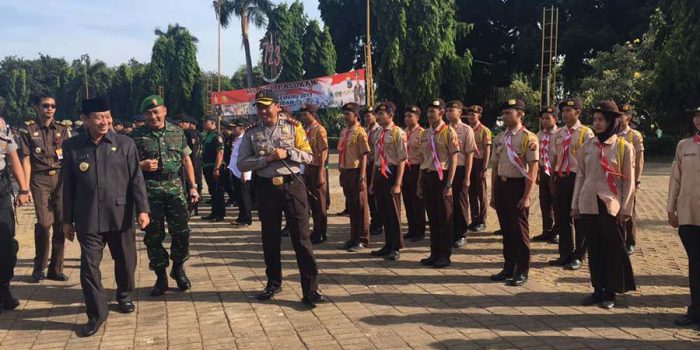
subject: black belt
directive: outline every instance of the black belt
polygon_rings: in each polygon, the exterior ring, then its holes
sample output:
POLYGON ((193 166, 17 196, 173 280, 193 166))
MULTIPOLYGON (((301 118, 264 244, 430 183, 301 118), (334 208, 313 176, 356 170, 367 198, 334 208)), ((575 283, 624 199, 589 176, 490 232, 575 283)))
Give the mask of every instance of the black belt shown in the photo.
POLYGON ((179 179, 179 173, 172 173, 150 172, 143 172, 143 175, 145 180, 163 181, 168 181, 172 180, 179 179))
POLYGON ((32 174, 39 174, 51 176, 54 176, 59 174, 61 169, 48 169, 46 170, 42 170, 32 171, 32 174))
POLYGON ((574 172, 562 172, 560 176, 559 172, 555 172, 555 174, 556 176, 561 178, 574 177, 576 176, 576 173, 574 172))
POLYGON ((510 182, 524 182, 526 178, 522 177, 518 177, 520 178, 515 177, 511 177, 499 176, 501 182, 505 183, 510 182))
POLYGON ((298 174, 291 174, 287 175, 283 175, 272 177, 273 178, 258 177, 261 183, 272 184, 278 186, 283 184, 292 182, 296 177, 294 176, 301 176, 298 174))

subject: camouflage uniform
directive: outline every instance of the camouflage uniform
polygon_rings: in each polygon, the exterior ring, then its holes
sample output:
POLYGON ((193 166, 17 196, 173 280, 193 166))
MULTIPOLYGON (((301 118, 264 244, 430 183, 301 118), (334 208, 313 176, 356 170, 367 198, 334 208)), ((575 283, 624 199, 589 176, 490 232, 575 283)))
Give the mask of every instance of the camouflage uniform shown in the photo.
POLYGON ((169 233, 172 240, 170 258, 176 263, 181 263, 189 259, 189 238, 191 230, 188 225, 189 217, 187 203, 180 178, 182 159, 192 153, 183 132, 179 127, 167 122, 165 128, 158 130, 154 130, 146 126, 135 129, 132 135, 137 147, 140 159, 158 159, 158 170, 154 172, 144 172, 151 211, 151 218, 150 223, 145 230, 144 240, 150 262, 149 267, 153 270, 165 269, 168 265, 169 254, 163 247, 162 243, 165 238, 165 221, 167 220, 169 233))

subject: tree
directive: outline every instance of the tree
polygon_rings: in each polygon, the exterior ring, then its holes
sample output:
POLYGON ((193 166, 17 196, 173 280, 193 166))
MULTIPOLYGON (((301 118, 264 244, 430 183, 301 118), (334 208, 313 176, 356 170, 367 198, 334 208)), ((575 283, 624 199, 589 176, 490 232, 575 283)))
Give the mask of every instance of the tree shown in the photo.
POLYGON ((272 7, 270 0, 221 0, 221 14, 218 13, 219 6, 218 1, 214 1, 213 5, 218 18, 222 27, 225 28, 230 24, 232 16, 239 18, 241 26, 242 40, 245 51, 247 72, 247 87, 253 88, 253 69, 249 39, 250 24, 253 24, 256 28, 260 28, 265 25, 267 15, 270 11, 272 7))
POLYGON ((25 70, 13 70, 9 75, 7 97, 7 108, 8 118, 7 122, 17 124, 19 121, 28 119, 28 117, 32 115, 29 98, 29 90, 27 84, 27 75, 25 70))
POLYGON ((366 0, 319 0, 319 8, 322 20, 327 26, 337 53, 336 68, 336 72, 346 72, 350 70, 360 68, 364 66, 364 45, 366 21, 366 0))
POLYGON ((503 103, 507 99, 522 99, 526 104, 526 115, 522 122, 529 130, 538 130, 539 126, 539 112, 540 100, 539 91, 534 89, 530 79, 522 74, 516 74, 511 82, 507 87, 499 88, 498 92, 499 98, 499 104, 503 103))
POLYGON ((304 78, 309 79, 318 77, 331 75, 335 73, 336 57, 336 53, 327 27, 322 33, 317 21, 313 20, 307 26, 302 40, 304 49, 304 78))
MULTIPOLYGON (((247 71, 246 65, 239 67, 233 75, 230 80, 230 89, 243 89, 247 87, 246 79, 247 71)), ((263 71, 259 62, 253 69, 253 86, 260 86, 265 84, 265 81, 263 79, 263 71)))
POLYGON ((283 3, 273 9, 269 15, 269 22, 267 28, 266 37, 272 33, 276 33, 280 47, 282 71, 277 82, 286 82, 303 80, 304 74, 304 52, 302 46, 302 37, 306 24, 306 16, 303 9, 303 3, 296 1, 289 6, 283 3))

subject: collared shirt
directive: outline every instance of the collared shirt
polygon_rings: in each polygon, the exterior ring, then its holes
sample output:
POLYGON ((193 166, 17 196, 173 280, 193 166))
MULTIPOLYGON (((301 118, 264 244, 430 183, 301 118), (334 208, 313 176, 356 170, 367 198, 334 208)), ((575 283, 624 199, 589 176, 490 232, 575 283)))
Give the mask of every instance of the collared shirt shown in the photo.
POLYGON ((141 160, 154 159, 158 159, 158 172, 165 174, 179 173, 182 167, 182 159, 189 156, 192 152, 187 144, 187 140, 183 131, 180 127, 165 121, 165 127, 156 130, 146 126, 141 127, 134 130, 132 137, 135 143, 141 160))
POLYGON ((361 126, 358 125, 351 128, 346 127, 341 131, 340 138, 338 142, 338 153, 343 156, 339 158, 339 169, 356 169, 360 167, 360 163, 363 155, 368 154, 368 166, 371 165, 371 159, 369 159, 370 148, 368 140, 368 136, 365 131, 361 126))
POLYGON ((609 185, 606 172, 601 165, 601 159, 598 138, 588 139, 581 148, 578 154, 578 167, 572 203, 572 209, 578 209, 580 214, 598 214, 598 197, 604 202, 610 215, 616 216, 620 213, 631 217, 633 209, 633 198, 635 189, 634 182, 634 150, 628 142, 622 141, 623 145, 618 144, 618 137, 614 135, 604 142, 603 154, 607 159, 607 163, 610 168, 622 174, 622 176, 614 176, 614 182, 617 194, 613 193, 609 185), (622 153, 624 160, 619 159, 620 147, 625 147, 622 153))
POLYGON ((553 171, 558 173, 560 169, 564 173, 568 172, 573 173, 578 173, 578 161, 577 156, 578 150, 586 140, 595 137, 591 129, 582 125, 580 121, 578 121, 570 128, 573 130, 570 141, 568 161, 568 170, 565 164, 563 164, 564 150, 564 140, 566 139, 568 127, 566 125, 557 129, 557 130, 553 135, 553 141, 550 141, 549 159, 553 161, 552 167, 553 171), (582 138, 581 133, 585 133, 582 138))
POLYGON ((399 127, 392 123, 391 125, 383 129, 378 139, 374 154, 374 165, 378 168, 380 168, 382 164, 382 148, 379 144, 382 140, 382 134, 383 136, 383 149, 386 163, 389 165, 395 166, 399 164, 399 162, 406 160, 408 156, 407 153, 406 136, 403 130, 399 127))
POLYGON ((474 159, 484 159, 486 149, 491 146, 492 142, 492 134, 491 130, 479 122, 477 126, 473 128, 475 141, 477 149, 476 153, 474 155, 474 159))
POLYGON ((32 172, 40 172, 52 170, 59 170, 62 166, 63 154, 62 143, 71 137, 71 132, 67 128, 53 120, 47 126, 41 125, 35 120, 26 122, 26 129, 21 129, 20 149, 23 156, 30 157, 32 172))
POLYGON ((407 134, 407 146, 408 164, 413 165, 420 166, 423 160, 423 154, 421 148, 422 142, 422 138, 424 131, 426 130, 419 125, 417 125, 412 129, 407 128, 403 131, 407 134))
POLYGON ((311 147, 313 156, 313 161, 309 164, 311 165, 320 167, 325 165, 321 163, 323 152, 327 151, 329 147, 328 142, 327 132, 325 128, 319 122, 314 122, 313 124, 308 126, 305 130, 309 143, 311 147))
POLYGON ((313 158, 306 134, 300 123, 294 120, 282 117, 278 117, 277 123, 269 128, 261 122, 256 124, 247 130, 239 147, 237 165, 240 171, 255 171, 258 176, 265 178, 271 178, 301 172, 301 164, 310 164, 313 158), (284 161, 275 161, 268 163, 266 157, 276 148, 286 149, 288 156, 284 161))
POLYGON ((632 144, 635 150, 635 154, 638 154, 640 152, 644 152, 644 145, 643 138, 642 134, 638 131, 631 128, 631 127, 627 126, 626 130, 621 130, 618 135, 618 136, 622 137, 626 140, 632 144))
POLYGON ((692 137, 680 141, 677 146, 669 182, 669 192, 667 206, 667 212, 678 214, 679 225, 693 225, 700 226, 700 139, 697 144, 692 137))
MULTIPOLYGON (((214 167, 217 155, 219 151, 223 151, 225 149, 224 140, 224 136, 215 129, 204 133, 204 138, 202 148, 202 162, 203 168, 208 168, 210 169, 214 167)), ((223 158, 224 163, 227 158, 223 158)))
MULTIPOLYGON (((547 130, 543 129, 536 134, 540 144, 540 153, 547 152, 551 151, 549 145, 553 142, 553 137, 554 133, 559 129, 555 124, 551 129, 547 130), (549 138, 546 146, 543 142, 545 135, 549 135, 549 138)), ((540 166, 542 166, 544 161, 543 157, 541 155, 539 161, 540 166)), ((548 152, 548 158, 551 162, 552 155, 548 152)), ((551 169, 551 163, 550 166, 551 169)))
POLYGON ((371 166, 371 162, 374 158, 375 147, 382 129, 380 125, 376 121, 374 123, 366 127, 365 131, 367 135, 368 143, 370 148, 370 152, 368 156, 369 163, 371 166))
POLYGON ((247 181, 251 180, 252 176, 252 171, 242 172, 238 169, 237 162, 239 153, 239 149, 245 133, 243 133, 233 140, 232 149, 231 155, 228 167, 232 172, 235 177, 240 179, 243 175, 243 179, 247 181))
POLYGON ((474 133, 471 127, 460 120, 456 125, 449 125, 454 129, 457 134, 459 142, 460 149, 460 153, 458 155, 458 161, 457 166, 466 166, 466 155, 472 152, 475 152, 477 148, 474 136, 474 133))
POLYGON ((494 176, 501 176, 511 178, 523 178, 524 176, 518 168, 508 156, 507 151, 507 146, 505 142, 506 134, 511 133, 511 144, 515 150, 515 154, 519 157, 526 171, 529 170, 529 166, 530 162, 539 160, 539 145, 536 135, 521 126, 514 130, 507 130, 500 133, 494 140, 494 150, 491 162, 495 170, 494 176))
POLYGON ((423 155, 423 160, 420 167, 421 170, 426 170, 437 171, 435 156, 437 156, 437 160, 443 170, 447 170, 449 166, 451 156, 456 153, 460 153, 459 143, 457 134, 453 128, 443 122, 435 130, 431 127, 424 132, 421 141, 421 148, 423 155))
MULTIPOLYGON (((10 130, 5 131, 7 132, 1 132, 0 139, 0 171, 4 170, 7 166, 6 155, 11 153, 17 151, 18 147, 10 130)), ((0 123, 4 123, 4 121, 0 121, 0 123)))

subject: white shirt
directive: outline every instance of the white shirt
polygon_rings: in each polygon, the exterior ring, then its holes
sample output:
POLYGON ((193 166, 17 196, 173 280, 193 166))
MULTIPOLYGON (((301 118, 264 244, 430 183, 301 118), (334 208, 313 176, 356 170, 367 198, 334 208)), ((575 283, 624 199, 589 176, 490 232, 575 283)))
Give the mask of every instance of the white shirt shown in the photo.
MULTIPOLYGON (((232 150, 228 168, 232 171, 233 175, 240 179, 241 179, 241 172, 237 166, 237 161, 239 150, 240 145, 242 141, 244 133, 240 134, 234 141, 232 145, 232 150)), ((245 181, 250 181, 252 177, 252 171, 247 171, 242 174, 245 181)))

